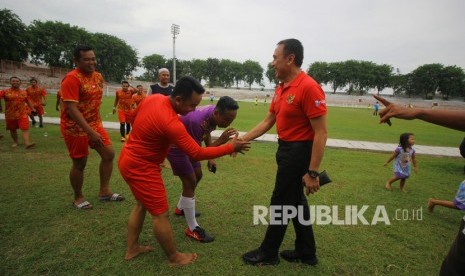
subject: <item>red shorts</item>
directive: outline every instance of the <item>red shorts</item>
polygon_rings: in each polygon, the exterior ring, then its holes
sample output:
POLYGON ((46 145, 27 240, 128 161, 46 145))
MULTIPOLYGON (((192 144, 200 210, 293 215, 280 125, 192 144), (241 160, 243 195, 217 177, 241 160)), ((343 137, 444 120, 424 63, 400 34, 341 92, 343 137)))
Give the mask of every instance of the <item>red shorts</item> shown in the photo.
POLYGON ((15 130, 19 128, 19 129, 24 130, 29 130, 29 119, 26 117, 18 119, 6 119, 6 130, 15 130))
POLYGON ((159 215, 168 211, 167 193, 161 176, 161 169, 159 165, 145 160, 144 165, 139 162, 136 162, 126 154, 124 146, 118 161, 118 166, 121 174, 129 186, 136 200, 140 202, 145 209, 152 215, 159 215))
MULTIPOLYGON (((79 158, 86 157, 89 153, 88 147, 94 148, 93 143, 89 140, 87 135, 83 136, 75 136, 65 135, 62 129, 62 135, 65 141, 65 143, 68 149, 69 155, 71 158, 75 159, 79 158)), ((110 139, 107 133, 103 127, 95 129, 102 137, 104 146, 108 146, 112 144, 110 139)))
POLYGON ((44 115, 44 109, 42 105, 40 104, 36 105, 34 105, 34 108, 38 114, 39 115, 41 116, 44 115))
POLYGON ((119 122, 122 123, 128 122, 129 124, 130 120, 129 122, 129 117, 127 116, 130 116, 132 112, 133 111, 124 111, 118 110, 118 114, 119 122))

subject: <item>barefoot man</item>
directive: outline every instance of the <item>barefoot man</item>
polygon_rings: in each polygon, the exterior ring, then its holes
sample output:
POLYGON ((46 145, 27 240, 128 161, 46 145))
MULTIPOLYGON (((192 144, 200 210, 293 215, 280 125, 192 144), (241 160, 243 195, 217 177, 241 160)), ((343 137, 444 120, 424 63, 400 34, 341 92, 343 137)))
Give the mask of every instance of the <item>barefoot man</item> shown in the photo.
POLYGON ((211 159, 235 152, 248 151, 250 143, 233 139, 232 142, 222 146, 202 148, 188 133, 178 115, 185 115, 193 110, 201 101, 204 89, 198 81, 190 77, 183 77, 177 83, 173 92, 170 96, 158 95, 151 96, 142 101, 134 112, 133 129, 131 135, 121 151, 118 165, 122 176, 128 184, 137 202, 129 217, 128 226, 127 246, 125 259, 129 260, 143 253, 152 251, 154 247, 139 245, 139 238, 147 211, 151 214, 153 231, 158 242, 168 258, 168 263, 175 266, 184 265, 194 262, 197 258, 196 253, 181 253, 176 249, 169 219, 168 205, 166 191, 161 175, 161 169, 160 165, 166 157, 170 144, 174 144, 191 158, 195 160, 202 160, 211 159))

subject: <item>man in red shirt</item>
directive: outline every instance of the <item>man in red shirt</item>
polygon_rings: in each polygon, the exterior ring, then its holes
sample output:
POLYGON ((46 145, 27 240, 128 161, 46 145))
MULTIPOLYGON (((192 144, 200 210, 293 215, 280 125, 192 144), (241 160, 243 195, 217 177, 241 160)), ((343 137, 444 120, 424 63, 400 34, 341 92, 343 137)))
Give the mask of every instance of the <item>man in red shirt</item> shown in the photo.
POLYGON ((141 101, 147 97, 146 93, 145 93, 142 85, 137 85, 136 89, 137 87, 136 93, 133 94, 132 98, 133 102, 133 106, 134 108, 138 106, 141 101))
POLYGON ((31 113, 30 116, 32 122, 32 126, 36 124, 35 115, 36 113, 39 118, 39 127, 42 128, 43 126, 43 120, 44 110, 43 106, 47 105, 46 96, 47 94, 44 88, 38 86, 38 82, 36 78, 31 78, 30 81, 30 86, 26 88, 26 91, 31 101, 33 106, 36 111, 31 113))
POLYGON ((116 91, 115 101, 113 108, 113 115, 118 107, 118 115, 120 126, 121 142, 125 142, 127 139, 131 129, 131 125, 128 120, 128 116, 130 116, 132 111, 132 104, 133 106, 132 95, 133 97, 131 90, 129 90, 129 82, 126 81, 122 81, 122 89, 116 91))
POLYGON ((198 256, 194 253, 180 253, 176 249, 169 219, 168 205, 165 187, 161 175, 161 163, 166 157, 170 144, 174 144, 192 159, 197 160, 203 160, 210 159, 235 152, 248 151, 250 143, 233 139, 232 143, 221 146, 202 148, 188 133, 185 127, 177 114, 184 115, 194 110, 201 101, 204 89, 199 82, 191 77, 182 77, 177 83, 171 95, 167 96, 157 94, 149 97, 142 101, 134 113, 135 118, 131 135, 121 152, 118 164, 121 174, 129 186, 137 202, 129 217, 127 245, 125 259, 129 260, 142 253, 154 250, 149 246, 143 246, 139 244, 139 237, 147 211, 152 215, 153 232, 169 260, 169 265, 185 265, 195 261, 198 256))
MULTIPOLYGON (((269 111, 264 120, 241 138, 247 141, 259 137, 269 130, 275 123, 279 140, 279 146, 276 156, 278 169, 270 205, 284 210, 284 206, 292 207, 303 213, 292 219, 296 234, 295 249, 281 251, 281 257, 290 262, 300 262, 310 265, 317 265, 317 259, 313 230, 311 225, 303 225, 299 220, 299 216, 306 221, 310 221, 310 214, 308 204, 301 184, 305 184, 306 194, 318 192, 319 186, 319 167, 322 160, 327 139, 325 95, 319 84, 300 69, 303 61, 303 47, 299 40, 293 39, 287 39, 279 42, 274 52, 272 65, 275 70, 276 76, 280 83, 276 90, 270 106, 269 111)), ((246 264, 257 265, 275 265, 279 263, 278 252, 286 231, 288 220, 281 223, 268 226, 264 239, 260 247, 243 255, 243 259, 246 264)))
MULTIPOLYGON (((13 76, 10 79, 11 88, 4 90, 0 91, 0 100, 4 97, 5 105, 5 110, 6 130, 9 130, 12 138, 14 142, 11 147, 15 148, 19 145, 17 131, 18 128, 22 130, 22 135, 27 149, 33 148, 35 144, 30 142, 29 137, 29 131, 28 110, 27 105, 31 110, 35 111, 27 95, 26 91, 20 89, 21 80, 17 77, 13 76)), ((0 112, 2 112, 1 103, 0 105, 0 112)))
POLYGON ((66 75, 61 84, 61 88, 63 107, 61 114, 60 128, 71 158, 73 163, 70 173, 70 181, 74 191, 74 198, 73 207, 80 209, 91 209, 92 205, 84 199, 82 189, 84 178, 84 170, 86 166, 89 146, 97 151, 101 158, 99 170, 100 174, 100 181, 99 200, 103 202, 106 201, 120 201, 124 199, 121 195, 110 192, 109 183, 113 167, 114 151, 109 137, 103 126, 100 114, 100 107, 102 99, 104 80, 100 73, 95 71, 96 63, 95 55, 91 47, 82 45, 78 45, 74 51, 74 61, 77 68, 66 75))

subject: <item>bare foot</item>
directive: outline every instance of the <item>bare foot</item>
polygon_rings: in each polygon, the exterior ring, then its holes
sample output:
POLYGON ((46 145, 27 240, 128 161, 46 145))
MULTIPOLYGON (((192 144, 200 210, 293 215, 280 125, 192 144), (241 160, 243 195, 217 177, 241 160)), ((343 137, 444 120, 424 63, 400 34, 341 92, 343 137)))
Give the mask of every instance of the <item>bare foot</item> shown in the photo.
POLYGON ((35 143, 32 143, 28 145, 27 144, 26 149, 31 149, 35 147, 35 143))
POLYGON ((385 189, 389 191, 392 191, 392 188, 390 183, 388 182, 386 182, 385 189))
POLYGON ((433 199, 431 197, 428 201, 428 211, 431 213, 433 213, 433 208, 434 210, 435 204, 433 203, 433 199))
POLYGON ((13 143, 11 146, 11 148, 15 148, 19 145, 17 143, 13 143))
POLYGON ((124 259, 128 261, 136 257, 141 254, 149 252, 154 250, 155 249, 151 246, 149 246, 137 245, 136 247, 131 249, 127 249, 124 259))
POLYGON ((178 252, 174 254, 173 255, 173 256, 169 258, 168 265, 171 266, 182 266, 195 262, 197 258, 197 254, 195 253, 182 253, 178 252))

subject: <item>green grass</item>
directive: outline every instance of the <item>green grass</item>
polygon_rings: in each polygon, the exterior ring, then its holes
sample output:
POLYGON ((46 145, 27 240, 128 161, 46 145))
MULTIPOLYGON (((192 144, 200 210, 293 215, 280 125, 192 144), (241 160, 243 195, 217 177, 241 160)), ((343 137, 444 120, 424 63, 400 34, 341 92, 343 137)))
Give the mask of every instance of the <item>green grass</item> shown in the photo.
MULTIPOLYGON (((379 125, 379 117, 373 117, 371 109, 366 109, 335 107, 329 107, 328 118, 328 128, 329 138, 338 139, 357 140, 390 143, 398 143, 400 134, 406 132, 413 132, 416 136, 416 143, 420 145, 458 147, 463 138, 463 133, 457 131, 434 125, 418 120, 408 121, 392 119, 393 125, 390 127, 385 124, 379 125)), ((232 126, 241 131, 248 131, 264 118, 268 111, 269 104, 260 103, 256 106, 250 102, 239 102, 240 109, 237 117, 232 126)), ((118 118, 117 114, 111 115, 114 97, 104 97, 101 110, 102 120, 117 122, 118 118)), ((54 103, 46 106, 46 116, 56 117, 60 115, 55 109, 54 103)), ((275 126, 268 133, 276 133, 275 126)), ((210 101, 203 101, 202 105, 210 104, 210 101)))
MULTIPOLYGON (((251 151, 236 158, 224 157, 217 160, 218 170, 215 175, 204 170, 204 175, 196 194, 198 210, 203 214, 197 221, 217 238, 212 244, 202 244, 192 241, 184 236, 185 223, 182 218, 171 216, 171 221, 177 247, 182 251, 199 253, 197 263, 181 268, 168 268, 165 258, 151 231, 151 221, 148 215, 140 240, 154 246, 156 250, 128 262, 123 260, 128 216, 134 203, 130 190, 121 177, 115 164, 111 185, 112 189, 125 195, 128 199, 121 203, 99 203, 97 199, 98 185, 98 154, 91 152, 85 174, 84 195, 95 206, 93 211, 78 211, 71 208, 72 192, 68 178, 71 162, 56 125, 46 125, 44 129, 31 128, 31 138, 38 144, 34 150, 26 150, 21 146, 14 150, 9 148, 11 140, 8 134, 0 143, 0 245, 0 275, 35 275, 39 274, 62 275, 195 275, 398 275, 436 275, 443 259, 456 234, 463 212, 438 207, 432 215, 426 212, 426 202, 429 197, 452 199, 463 176, 462 171, 464 163, 462 159, 418 156, 420 172, 406 182, 407 193, 400 193, 395 183, 393 193, 383 190, 384 183, 392 174, 391 169, 382 166, 389 154, 327 148, 322 168, 327 170, 333 182, 307 198, 310 204, 338 205, 342 213, 345 205, 370 206, 364 217, 370 220, 377 205, 385 205, 392 225, 314 225, 319 263, 316 267, 307 267, 282 261, 277 267, 251 267, 243 264, 240 255, 257 247, 262 240, 266 227, 253 225, 252 205, 268 205, 273 187, 276 168, 274 157, 277 147, 275 143, 254 143, 251 151), (423 208, 422 220, 395 221, 396 210, 417 210, 423 208), (42 136, 46 130, 49 136, 42 136)), ((171 210, 177 202, 181 189, 180 181, 165 170, 163 174, 171 210)), ((293 248, 294 231, 290 225, 281 249, 293 248)), ((117 157, 121 149, 117 131, 110 131, 117 157)), ((0 121, 0 128, 5 135, 4 121, 0 121)), ((240 105, 244 114, 246 105, 240 105)))

